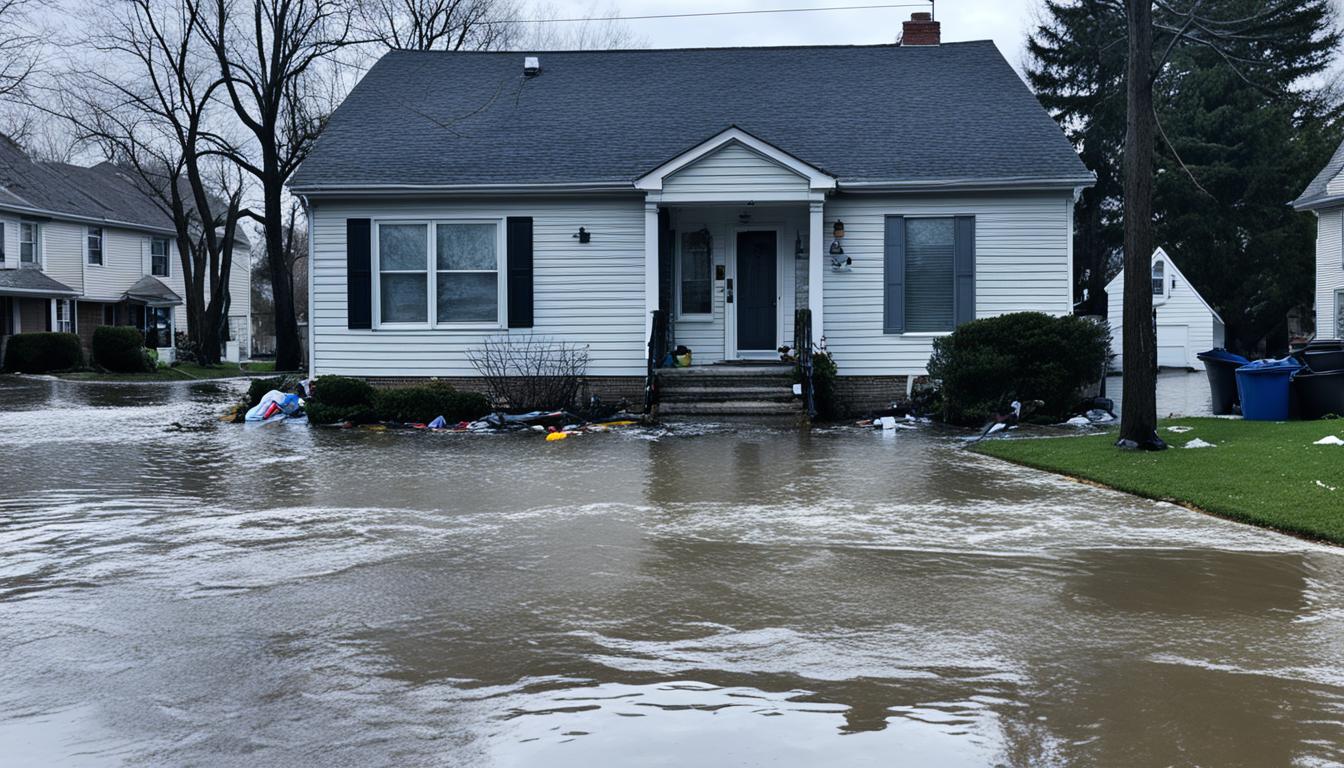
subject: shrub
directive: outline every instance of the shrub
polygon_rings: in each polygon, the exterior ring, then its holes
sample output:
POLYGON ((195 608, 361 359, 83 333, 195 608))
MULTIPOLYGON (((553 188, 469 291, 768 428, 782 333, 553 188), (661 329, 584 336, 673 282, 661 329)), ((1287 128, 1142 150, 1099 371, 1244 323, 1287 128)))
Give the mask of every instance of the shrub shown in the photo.
POLYGON ((1103 325, 1076 316, 1054 317, 1040 313, 1024 312, 968 322, 958 327, 951 335, 937 339, 928 368, 930 376, 941 384, 943 419, 958 424, 980 424, 995 413, 1005 412, 1012 400, 1043 400, 1037 415, 1052 422, 1066 418, 1078 403, 1080 390, 1101 375, 1109 353, 1109 333, 1103 325))
POLYGON ((458 392, 448 384, 436 382, 424 385, 377 391, 375 398, 375 410, 379 419, 400 422, 428 422, 442 415, 449 423, 480 418, 491 411, 490 400, 482 394, 458 392))
POLYGON ((313 384, 313 399, 327 406, 348 407, 372 407, 375 397, 375 389, 364 380, 350 377, 328 375, 318 377, 313 384))
POLYGON ((124 373, 146 372, 153 369, 150 359, 146 353, 144 345, 144 337, 141 331, 131 326, 99 326, 94 331, 91 347, 94 363, 108 371, 124 373))
POLYGON ((378 417, 370 405, 334 406, 310 399, 306 404, 304 410, 308 417, 310 424, 324 425, 348 422, 357 424, 374 422, 378 417))
POLYGON ((3 369, 9 372, 42 373, 79 368, 83 363, 83 355, 79 337, 71 333, 35 332, 17 334, 10 337, 7 343, 3 369))
POLYGON ((485 339, 482 346, 468 350, 467 357, 482 377, 493 401, 516 411, 568 409, 574 405, 589 362, 588 347, 537 336, 502 336, 485 339))

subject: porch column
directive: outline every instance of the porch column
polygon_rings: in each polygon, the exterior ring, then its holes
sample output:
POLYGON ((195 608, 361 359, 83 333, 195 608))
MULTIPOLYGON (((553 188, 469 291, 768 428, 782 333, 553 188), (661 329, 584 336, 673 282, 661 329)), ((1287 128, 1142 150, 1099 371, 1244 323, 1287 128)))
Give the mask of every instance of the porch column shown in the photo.
POLYGON ((643 343, 647 344, 653 329, 653 312, 659 309, 659 229, 658 204, 653 202, 645 202, 645 215, 644 252, 645 258, 644 273, 645 306, 643 343))
POLYGON ((808 265, 808 307, 812 316, 812 333, 814 343, 820 344, 823 336, 823 262, 825 258, 823 247, 824 236, 823 227, 823 201, 814 201, 810 203, 808 265))

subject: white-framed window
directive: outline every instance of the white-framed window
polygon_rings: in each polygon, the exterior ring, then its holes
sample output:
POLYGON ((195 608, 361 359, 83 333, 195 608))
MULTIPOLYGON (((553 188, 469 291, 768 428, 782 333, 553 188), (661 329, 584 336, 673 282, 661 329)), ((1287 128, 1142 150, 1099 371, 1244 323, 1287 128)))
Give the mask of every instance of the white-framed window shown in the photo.
POLYGON ((1344 290, 1338 290, 1335 294, 1335 312, 1336 338, 1340 339, 1344 339, 1344 290))
POLYGON ((40 260, 40 250, 39 241, 40 229, 37 223, 24 221, 19 224, 19 237, 20 263, 38 264, 40 260))
POLYGON ((0 221, 0 264, 5 263, 6 253, 6 229, 4 221, 0 221))
POLYGON ((62 333, 75 333, 73 305, 73 301, 67 299, 55 300, 55 331, 62 333))
POLYGON ((153 238, 150 245, 151 263, 151 275, 157 277, 169 277, 169 240, 165 238, 153 238))
POLYGON ((471 219, 451 220, 435 219, 420 221, 385 221, 377 223, 374 241, 376 252, 375 317, 379 328, 475 327, 500 327, 504 325, 505 295, 505 276, 501 266, 504 231, 502 219, 471 219))
POLYGON ((906 217, 905 222, 905 268, 904 287, 905 331, 911 333, 951 332, 955 327, 955 312, 956 308, 954 263, 956 239, 955 220, 950 217, 906 217))
POLYGON ((709 319, 713 316, 714 258, 712 250, 712 238, 707 230, 682 233, 678 243, 677 265, 677 316, 681 319, 709 319))
POLYGON ((88 227, 86 233, 86 260, 89 265, 99 266, 103 265, 103 229, 100 227, 88 227))
POLYGON ((1151 287, 1153 297, 1166 297, 1165 267, 1164 262, 1160 261, 1155 261, 1152 266, 1151 287))

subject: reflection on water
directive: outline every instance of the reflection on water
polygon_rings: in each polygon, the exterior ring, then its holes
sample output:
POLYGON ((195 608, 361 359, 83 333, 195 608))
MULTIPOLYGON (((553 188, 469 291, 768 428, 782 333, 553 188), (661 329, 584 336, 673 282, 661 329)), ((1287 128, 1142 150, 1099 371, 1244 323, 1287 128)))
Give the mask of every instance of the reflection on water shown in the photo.
POLYGON ((217 424, 213 412, 237 385, 112 386, 11 378, 0 382, 0 648, 0 752, 6 765, 823 765, 1329 765, 1344 762, 1344 559, 1339 551, 970 456, 936 429, 888 436, 854 430, 619 432, 548 444, 530 437, 351 432, 217 424))

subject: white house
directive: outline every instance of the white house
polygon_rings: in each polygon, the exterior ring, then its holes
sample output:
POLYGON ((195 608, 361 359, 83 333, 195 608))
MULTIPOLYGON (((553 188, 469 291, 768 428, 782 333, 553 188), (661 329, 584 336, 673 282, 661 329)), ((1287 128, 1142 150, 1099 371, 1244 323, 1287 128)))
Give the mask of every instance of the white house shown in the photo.
MULTIPOLYGON (((10 139, 0 136, 0 340, 12 334, 33 331, 61 331, 79 334, 87 352, 95 328, 101 325, 133 325, 145 332, 147 345, 158 349, 162 358, 172 356, 175 330, 186 328, 185 291, 172 221, 141 188, 112 163, 89 167, 31 160, 10 139)), ((240 355, 246 356, 250 327, 250 261, 246 241, 238 243, 229 282, 229 335, 241 343, 240 355)))
POLYGON ((846 390, 878 401, 904 395, 910 378, 924 374, 934 339, 970 319, 1029 309, 1063 316, 1071 311, 1072 213, 1077 194, 1094 181, 1057 125, 990 41, 939 45, 938 24, 923 14, 905 24, 903 45, 563 52, 389 52, 371 69, 335 113, 290 187, 307 205, 312 242, 310 353, 311 372, 386 380, 433 376, 473 383, 468 351, 492 336, 534 334, 589 346, 591 381, 600 389, 637 393, 643 388, 653 328, 666 317, 673 343, 689 346, 697 364, 772 358, 794 339, 796 309, 810 309, 811 332, 834 355, 846 390))
POLYGON ((1297 210, 1309 210, 1316 214, 1318 226, 1316 245, 1316 337, 1323 339, 1344 339, 1344 144, 1340 145, 1329 162, 1313 180, 1293 204, 1297 210))
MULTIPOLYGON (((1151 258, 1151 282, 1157 330, 1158 366, 1204 370, 1204 364, 1196 357, 1197 353, 1225 346, 1225 328, 1221 317, 1204 299, 1163 249, 1158 247, 1151 258)), ((1112 339, 1112 367, 1117 370, 1122 367, 1124 283, 1122 270, 1106 286, 1109 307, 1108 318, 1112 339)))

